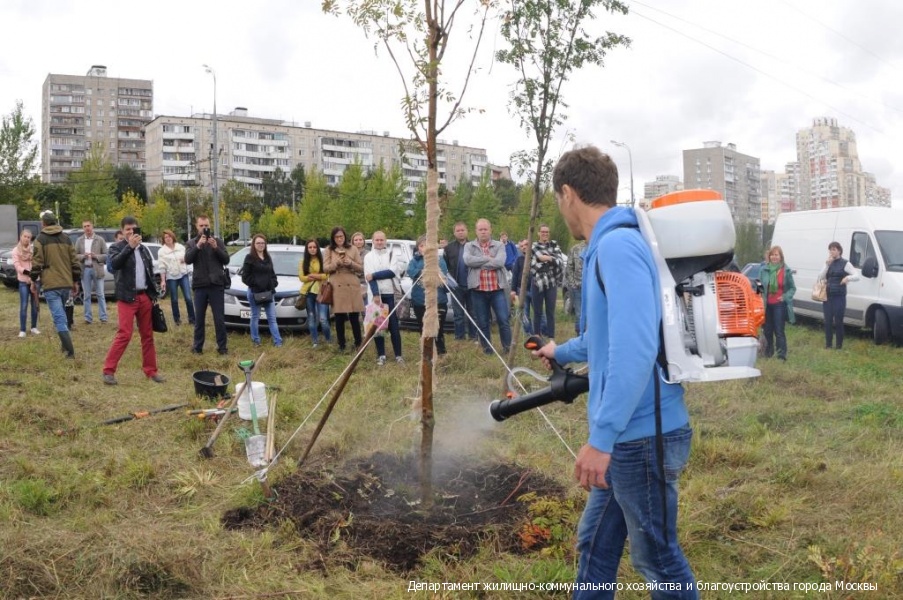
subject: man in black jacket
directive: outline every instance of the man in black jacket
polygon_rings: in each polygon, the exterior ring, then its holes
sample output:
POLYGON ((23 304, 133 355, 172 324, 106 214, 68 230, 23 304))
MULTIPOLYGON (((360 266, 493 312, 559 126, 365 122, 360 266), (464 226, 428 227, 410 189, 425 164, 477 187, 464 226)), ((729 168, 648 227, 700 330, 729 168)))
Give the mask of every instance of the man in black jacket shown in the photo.
POLYGON ((454 224, 454 240, 446 245, 444 249, 444 257, 448 267, 448 272, 458 285, 451 291, 457 301, 452 303, 453 309, 455 340, 465 340, 465 333, 469 334, 470 340, 477 340, 476 327, 469 318, 471 307, 470 295, 467 284, 468 269, 464 263, 463 256, 463 249, 468 240, 468 232, 466 224, 460 221, 454 224))
POLYGON ((224 310, 225 278, 224 269, 230 260, 223 240, 214 237, 210 229, 210 219, 205 215, 199 215, 196 220, 197 237, 188 241, 185 256, 185 262, 194 266, 192 277, 192 285, 196 317, 192 353, 202 354, 205 338, 206 311, 209 304, 212 313, 216 335, 217 351, 222 355, 228 354, 224 310))
POLYGON ((108 250, 111 266, 115 276, 118 319, 118 329, 105 360, 103 370, 103 382, 108 385, 118 385, 115 374, 119 362, 130 342, 134 331, 133 322, 137 320, 142 349, 142 369, 147 377, 158 384, 166 380, 158 373, 152 323, 152 307, 159 294, 153 274, 153 259, 148 249, 141 243, 142 239, 137 220, 131 216, 125 216, 120 223, 125 239, 113 244, 108 250))

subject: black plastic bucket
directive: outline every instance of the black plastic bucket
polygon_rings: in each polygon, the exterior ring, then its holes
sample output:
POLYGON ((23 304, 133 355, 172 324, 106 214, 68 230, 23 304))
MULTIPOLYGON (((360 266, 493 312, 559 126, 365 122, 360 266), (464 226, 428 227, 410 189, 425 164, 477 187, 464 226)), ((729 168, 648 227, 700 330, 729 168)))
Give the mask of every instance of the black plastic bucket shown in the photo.
POLYGON ((211 400, 216 400, 226 396, 230 379, 227 375, 213 371, 198 371, 193 374, 194 387, 196 395, 207 398, 211 400), (219 378, 219 383, 216 382, 219 378))

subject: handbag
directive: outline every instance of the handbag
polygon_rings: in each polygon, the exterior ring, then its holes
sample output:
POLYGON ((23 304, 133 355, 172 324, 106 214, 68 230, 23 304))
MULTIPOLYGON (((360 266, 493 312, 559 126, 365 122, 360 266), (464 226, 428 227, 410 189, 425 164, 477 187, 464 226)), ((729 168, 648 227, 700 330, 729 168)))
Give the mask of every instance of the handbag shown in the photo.
POLYGON ((154 300, 152 307, 152 331, 158 333, 164 333, 168 331, 168 328, 164 312, 157 302, 154 300))
POLYGON ((332 305, 333 303, 333 286, 329 281, 325 281, 321 282, 319 292, 317 296, 317 304, 332 305))
POLYGON ((254 301, 258 304, 267 304, 272 301, 274 296, 273 291, 264 291, 262 292, 258 292, 253 294, 254 301))
POLYGON ((820 278, 815 281, 813 286, 811 296, 812 300, 820 302, 827 302, 827 295, 826 280, 820 278))
POLYGON ((227 289, 231 288, 231 273, 227 267, 223 267, 224 284, 224 288, 227 289))

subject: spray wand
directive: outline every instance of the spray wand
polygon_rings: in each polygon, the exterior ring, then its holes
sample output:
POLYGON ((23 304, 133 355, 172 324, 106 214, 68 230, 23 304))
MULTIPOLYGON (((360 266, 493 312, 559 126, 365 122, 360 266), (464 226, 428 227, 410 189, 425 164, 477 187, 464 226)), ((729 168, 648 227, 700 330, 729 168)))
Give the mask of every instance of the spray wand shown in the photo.
MULTIPOLYGON (((547 378, 541 378, 534 371, 527 369, 519 369, 528 373, 539 379, 544 379, 549 382, 549 387, 521 396, 514 396, 509 376, 509 398, 492 402, 489 408, 490 415, 497 421, 501 422, 510 417, 525 411, 559 401, 570 404, 581 394, 589 390, 589 376, 575 374, 571 369, 562 367, 556 360, 550 359, 552 374, 547 378)), ((534 335, 529 337, 524 344, 525 348, 529 350, 537 350, 544 345, 542 338, 534 335)))

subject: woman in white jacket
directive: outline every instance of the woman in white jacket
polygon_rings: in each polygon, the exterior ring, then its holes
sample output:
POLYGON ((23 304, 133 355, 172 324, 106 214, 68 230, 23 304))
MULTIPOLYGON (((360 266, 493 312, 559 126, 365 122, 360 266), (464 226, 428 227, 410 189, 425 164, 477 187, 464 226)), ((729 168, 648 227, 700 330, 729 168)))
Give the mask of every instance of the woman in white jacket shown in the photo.
MULTIPOLYGON (((393 256, 393 251, 386 248, 386 237, 383 231, 375 231, 372 237, 373 249, 368 252, 364 260, 364 275, 372 293, 374 302, 381 303, 388 306, 391 315, 388 326, 396 363, 403 364, 401 339, 399 323, 397 312, 393 312, 395 305, 395 278, 398 277, 403 267, 402 263, 404 259, 402 256, 393 256)), ((375 341, 378 357, 377 364, 381 366, 386 363, 385 348, 385 341, 383 336, 377 336, 375 341)))
POLYGON ((169 229, 163 231, 162 239, 163 244, 158 253, 158 258, 161 268, 161 295, 169 291, 173 318, 176 325, 181 325, 181 315, 178 302, 178 293, 181 288, 185 301, 190 325, 194 325, 196 320, 190 285, 189 267, 185 262, 185 247, 176 241, 176 235, 169 229))

